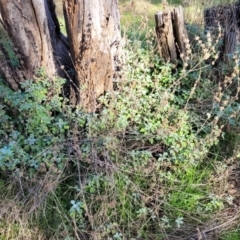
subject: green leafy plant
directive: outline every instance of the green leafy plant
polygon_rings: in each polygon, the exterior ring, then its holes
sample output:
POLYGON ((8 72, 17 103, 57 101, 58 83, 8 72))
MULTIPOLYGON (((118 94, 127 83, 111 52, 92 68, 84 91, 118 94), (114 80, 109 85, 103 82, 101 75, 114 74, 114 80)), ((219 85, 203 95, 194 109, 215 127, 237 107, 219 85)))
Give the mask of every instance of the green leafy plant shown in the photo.
MULTIPOLYGON (((131 32, 124 50, 122 75, 122 79, 116 83, 115 90, 99 98, 100 109, 96 114, 83 113, 79 107, 72 108, 62 94, 65 81, 61 79, 50 79, 45 74, 43 69, 39 69, 34 79, 24 82, 17 93, 0 81, 0 187, 3 193, 0 197, 0 204, 5 206, 9 199, 17 200, 8 208, 17 211, 15 219, 5 214, 1 226, 0 235, 6 236, 5 230, 11 225, 9 238, 15 238, 20 234, 21 216, 27 216, 24 224, 30 233, 36 226, 46 239, 163 239, 174 239, 178 233, 184 238, 194 235, 209 225, 221 232, 227 218, 225 213, 235 212, 236 183, 231 178, 239 168, 239 139, 238 62, 234 60, 232 65, 223 67, 216 73, 219 38, 215 43, 209 34, 194 35, 204 30, 199 26, 189 26, 193 46, 189 51, 186 62, 176 68, 173 64, 166 63, 157 55, 154 43, 154 31, 148 28, 131 32)), ((225 235, 230 239, 239 235, 237 231, 225 235)), ((144 20, 139 18, 135 26, 143 26, 144 20)), ((9 57, 14 60, 13 52, 9 52, 9 57)))

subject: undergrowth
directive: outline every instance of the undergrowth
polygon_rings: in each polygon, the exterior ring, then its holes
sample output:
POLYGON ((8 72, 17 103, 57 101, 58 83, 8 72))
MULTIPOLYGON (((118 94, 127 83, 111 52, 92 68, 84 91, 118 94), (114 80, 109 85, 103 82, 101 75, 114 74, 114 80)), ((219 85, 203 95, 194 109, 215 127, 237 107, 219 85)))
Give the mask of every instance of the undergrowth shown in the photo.
MULTIPOLYGON (((238 133, 239 129, 239 82, 238 53, 231 57, 231 65, 220 64, 218 51, 221 40, 221 34, 215 38, 209 33, 196 36, 195 32, 189 33, 192 46, 183 65, 177 68, 174 64, 166 63, 158 57, 154 43, 154 32, 150 29, 141 40, 135 36, 126 39, 123 59, 122 80, 116 83, 116 89, 98 99, 101 106, 99 113, 91 114, 84 113, 80 108, 71 108, 62 91, 64 79, 48 79, 43 69, 38 70, 34 79, 24 82, 18 92, 14 92, 1 80, 0 89, 0 239, 94 239, 98 240, 113 239, 205 239, 238 239, 237 222, 240 218, 238 193, 239 161, 240 154, 238 133)), ((202 31, 197 28, 189 28, 189 31, 202 31)))

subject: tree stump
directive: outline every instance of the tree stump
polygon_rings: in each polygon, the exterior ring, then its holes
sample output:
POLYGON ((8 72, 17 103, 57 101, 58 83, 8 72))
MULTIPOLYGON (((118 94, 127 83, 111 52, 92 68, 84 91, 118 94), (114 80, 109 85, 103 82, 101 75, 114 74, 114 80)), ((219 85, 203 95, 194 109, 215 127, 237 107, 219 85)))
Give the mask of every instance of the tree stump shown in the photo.
POLYGON ((188 38, 186 30, 184 25, 183 8, 180 6, 171 10, 167 10, 163 12, 160 11, 155 14, 156 30, 157 39, 158 45, 158 50, 160 55, 166 62, 170 62, 174 63, 180 59, 185 61, 186 55, 186 43, 189 43, 188 38))
POLYGON ((97 107, 97 98, 105 93, 105 92, 113 89, 113 81, 116 77, 120 62, 119 60, 121 35, 120 32, 120 17, 118 9, 117 0, 103 0, 105 1, 93 0, 89 1, 83 0, 63 0, 63 10, 66 22, 66 26, 70 47, 70 51, 75 68, 77 77, 76 82, 76 86, 79 91, 79 96, 78 101, 85 111, 90 112, 95 112, 97 107))
POLYGON ((237 32, 235 31, 225 31, 223 43, 223 59, 226 64, 230 64, 231 60, 231 55, 233 55, 236 49, 237 36, 237 32))
POLYGON ((66 77, 65 71, 65 70, 72 69, 74 69, 69 55, 68 40, 60 31, 60 27, 55 12, 55 5, 53 0, 38 0, 16 1, 0 0, 0 22, 6 31, 7 32, 7 36, 6 40, 13 46, 13 54, 17 64, 13 65, 6 48, 3 44, 0 44, 0 76, 10 85, 12 89, 17 90, 20 88, 20 83, 33 78, 34 74, 42 66, 50 79, 56 76, 66 77), (66 66, 64 71, 60 66, 66 66))
POLYGON ((15 91, 21 87, 21 83, 29 79, 33 79, 34 75, 39 68, 43 67, 48 77, 51 79, 57 76, 63 77, 68 80, 65 93, 69 98, 70 104, 74 106, 79 105, 85 112, 96 112, 98 105, 98 97, 113 89, 113 81, 116 81, 119 74, 121 64, 120 57, 121 42, 120 21, 120 16, 117 3, 117 0, 107 0, 103 1, 99 0, 62 0, 67 32, 67 37, 62 34, 60 30, 60 26, 56 14, 54 0, 21 0, 16 1, 8 0, 0 0, 0 22, 6 30, 8 39, 12 46, 17 64, 13 65, 5 46, 0 41, 0 75, 15 91))
POLYGON ((211 31, 213 33, 218 32, 219 27, 220 27, 224 34, 223 41, 223 43, 220 49, 220 59, 226 63, 226 64, 230 64, 230 57, 235 51, 239 33, 240 11, 240 0, 236 3, 231 5, 223 6, 214 6, 210 8, 205 9, 204 14, 205 28, 207 31, 211 31))

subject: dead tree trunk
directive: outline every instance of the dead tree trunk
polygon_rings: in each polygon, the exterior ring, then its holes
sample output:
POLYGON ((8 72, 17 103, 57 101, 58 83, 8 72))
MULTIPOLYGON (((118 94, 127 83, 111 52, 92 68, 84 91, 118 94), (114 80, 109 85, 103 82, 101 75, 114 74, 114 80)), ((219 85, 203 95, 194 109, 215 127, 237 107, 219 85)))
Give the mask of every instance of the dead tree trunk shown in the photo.
POLYGON ((28 79, 32 79, 37 69, 43 67, 50 78, 57 76, 66 77, 66 70, 71 69, 76 71, 76 75, 73 79, 69 79, 70 86, 68 90, 72 104, 80 104, 83 109, 87 111, 95 111, 97 98, 106 91, 112 89, 112 83, 116 72, 118 56, 118 46, 120 38, 119 15, 117 5, 117 0, 108 0, 104 1, 96 0, 89 1, 85 0, 63 0, 64 12, 69 41, 65 36, 61 34, 58 20, 55 11, 54 0, 20 0, 16 1, 8 0, 0 0, 0 6, 1 22, 8 34, 9 39, 12 43, 15 54, 17 64, 11 64, 7 50, 1 43, 0 46, 0 74, 9 84, 15 90, 19 89, 20 83, 28 79))
POLYGON ((186 44, 188 41, 188 37, 185 28, 184 24, 183 11, 182 7, 178 7, 171 10, 167 10, 163 12, 159 12, 155 14, 156 30, 159 54, 165 61, 175 63, 177 59, 185 60, 186 54, 186 44))
POLYGON ((60 32, 58 23, 54 17, 55 11, 49 11, 54 9, 53 1, 36 0, 20 1, 0 0, 0 11, 3 24, 8 34, 8 36, 13 45, 18 64, 15 66, 12 65, 5 48, 1 46, 0 68, 0 72, 3 78, 9 83, 12 88, 16 90, 20 87, 19 83, 32 78, 36 70, 41 67, 44 67, 46 72, 50 78, 60 74, 61 76, 59 65, 71 59, 66 55, 67 51, 67 40, 60 32), (63 58, 56 59, 56 56, 62 56, 63 58))
POLYGON ((225 31, 224 35, 223 44, 223 54, 222 52, 224 62, 228 64, 232 63, 231 62, 231 57, 234 53, 236 49, 237 35, 236 31, 225 31))
POLYGON ((214 33, 219 31, 219 26, 224 33, 223 42, 223 43, 220 49, 220 59, 224 61, 225 63, 230 64, 230 56, 235 53, 236 48, 237 40, 239 33, 239 26, 240 17, 239 19, 240 5, 240 0, 236 3, 231 5, 223 6, 216 6, 209 8, 207 8, 204 12, 204 16, 205 26, 206 30, 210 31, 214 33))
POLYGON ((71 54, 75 67, 77 75, 76 86, 80 93, 80 97, 79 101, 81 106, 88 111, 92 112, 96 110, 96 99, 107 91, 113 89, 113 80, 119 63, 118 60, 118 51, 120 40, 120 19, 116 0, 107 0, 103 1, 95 0, 88 1, 82 0, 63 0, 64 12, 66 23, 67 31, 69 39, 71 54))

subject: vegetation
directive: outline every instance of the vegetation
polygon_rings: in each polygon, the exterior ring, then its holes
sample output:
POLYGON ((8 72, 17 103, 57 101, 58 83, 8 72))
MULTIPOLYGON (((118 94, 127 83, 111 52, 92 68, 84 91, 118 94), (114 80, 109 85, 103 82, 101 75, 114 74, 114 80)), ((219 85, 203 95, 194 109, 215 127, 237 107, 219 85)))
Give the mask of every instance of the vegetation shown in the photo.
MULTIPOLYGON (((63 93, 64 79, 49 79, 44 70, 40 68, 35 77, 35 81, 29 80, 22 84, 22 90, 14 92, 1 80, 0 85, 0 239, 64 239, 125 240, 144 239, 220 239, 224 240, 239 239, 240 235, 239 224, 240 215, 239 206, 239 160, 240 156, 239 119, 240 104, 238 97, 240 89, 239 84, 239 52, 232 56, 230 66, 220 62, 218 50, 221 43, 221 35, 205 34, 201 25, 191 21, 188 26, 188 33, 191 40, 191 48, 186 62, 177 66, 162 61, 156 51, 154 30, 144 17, 138 19, 141 25, 133 31, 126 30, 121 81, 115 83, 115 90, 99 98, 99 112, 94 114, 84 112, 79 108, 72 107, 63 93)), ((153 0, 150 7, 159 6, 153 0)), ((121 8, 129 1, 122 1, 121 8)), ((11 45, 8 53, 11 55, 11 45)))

